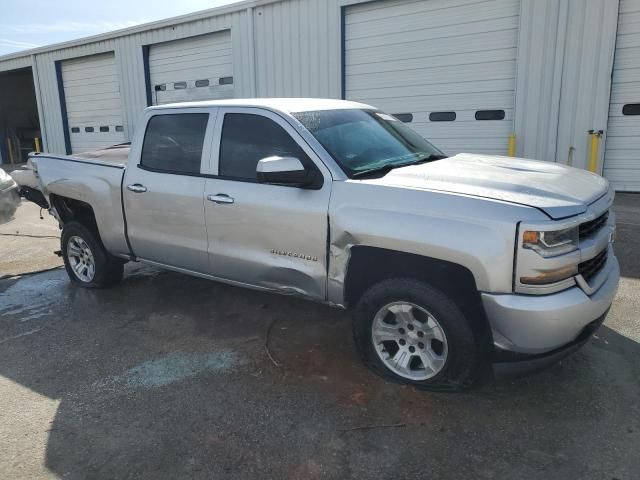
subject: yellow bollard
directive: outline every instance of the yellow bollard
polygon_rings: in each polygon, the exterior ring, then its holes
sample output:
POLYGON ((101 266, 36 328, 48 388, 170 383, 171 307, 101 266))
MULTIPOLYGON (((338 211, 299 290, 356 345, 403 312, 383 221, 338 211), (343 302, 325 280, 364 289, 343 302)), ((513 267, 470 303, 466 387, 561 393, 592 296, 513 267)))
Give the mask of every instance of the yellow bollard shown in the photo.
POLYGON ((40 138, 36 137, 34 138, 35 146, 35 151, 38 153, 42 152, 41 151, 40 138))
POLYGON ((508 143, 508 156, 511 157, 515 157, 516 153, 516 134, 512 134, 509 136, 508 143))
POLYGON ((591 130, 589 131, 590 139, 590 148, 588 166, 588 170, 596 174, 598 167, 598 161, 600 140, 604 132, 600 131, 591 130))

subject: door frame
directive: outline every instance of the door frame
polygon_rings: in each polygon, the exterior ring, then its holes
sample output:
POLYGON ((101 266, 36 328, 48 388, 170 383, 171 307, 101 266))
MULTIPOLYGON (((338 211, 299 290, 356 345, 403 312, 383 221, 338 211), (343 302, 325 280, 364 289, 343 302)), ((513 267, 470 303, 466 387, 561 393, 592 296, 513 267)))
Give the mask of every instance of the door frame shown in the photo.
POLYGON ((256 115, 268 118, 273 121, 286 131, 307 155, 320 171, 323 176, 324 182, 331 182, 334 176, 332 171, 323 159, 323 155, 312 148, 304 137, 290 122, 288 119, 281 114, 270 109, 252 106, 220 106, 218 110, 213 134, 209 164, 207 171, 202 173, 209 178, 250 183, 255 183, 248 180, 244 180, 235 178, 231 179, 219 175, 219 162, 220 148, 225 114, 241 114, 256 115))

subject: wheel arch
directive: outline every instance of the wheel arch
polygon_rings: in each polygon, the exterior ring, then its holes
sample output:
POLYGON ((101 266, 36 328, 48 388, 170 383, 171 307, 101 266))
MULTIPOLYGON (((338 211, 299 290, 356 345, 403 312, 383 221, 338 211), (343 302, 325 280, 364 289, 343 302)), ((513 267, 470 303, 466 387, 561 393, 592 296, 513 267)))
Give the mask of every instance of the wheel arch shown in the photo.
POLYGON ((410 253, 369 246, 353 246, 348 264, 343 295, 348 308, 354 307, 362 295, 372 286, 384 280, 395 278, 406 278, 424 282, 442 291, 456 303, 470 322, 474 332, 480 335, 491 335, 489 324, 474 277, 471 271, 464 266, 448 261, 410 253))
POLYGON ((93 207, 89 203, 79 200, 50 193, 49 198, 51 206, 55 209, 56 214, 59 221, 62 225, 75 221, 82 224, 98 233, 97 221, 93 207))

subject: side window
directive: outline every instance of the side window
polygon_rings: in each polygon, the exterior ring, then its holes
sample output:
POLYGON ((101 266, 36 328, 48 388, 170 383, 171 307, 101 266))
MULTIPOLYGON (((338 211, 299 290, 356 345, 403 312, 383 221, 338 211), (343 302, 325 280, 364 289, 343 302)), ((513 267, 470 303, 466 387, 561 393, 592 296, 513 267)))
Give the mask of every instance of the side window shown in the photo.
POLYGON ((187 173, 191 174, 200 172, 203 144, 209 115, 205 113, 197 113, 193 114, 167 114, 153 116, 148 123, 143 144, 140 165, 155 170, 165 171, 173 173, 187 173))
POLYGON ((273 121, 265 117, 251 114, 225 114, 220 149, 219 176, 255 181, 257 164, 259 160, 272 156, 289 156, 298 158, 305 166, 313 166, 312 162, 297 143, 283 128, 273 121))

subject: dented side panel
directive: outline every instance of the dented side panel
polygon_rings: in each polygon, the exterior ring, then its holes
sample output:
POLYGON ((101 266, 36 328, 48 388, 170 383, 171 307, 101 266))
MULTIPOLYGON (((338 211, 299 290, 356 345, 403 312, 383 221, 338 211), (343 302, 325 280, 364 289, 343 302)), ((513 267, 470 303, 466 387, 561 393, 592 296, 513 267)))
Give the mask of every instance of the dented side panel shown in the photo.
POLYGON ((87 161, 75 161, 71 159, 48 157, 40 155, 30 160, 36 171, 36 179, 39 184, 39 188, 51 205, 50 196, 52 194, 85 202, 91 206, 95 215, 100 236, 107 250, 116 255, 129 255, 129 250, 126 243, 124 221, 121 200, 121 184, 124 167, 87 161))
POLYGON ((234 203, 230 205, 219 205, 208 201, 206 207, 206 217, 209 239, 210 273, 214 276, 324 301, 326 296, 326 270, 327 214, 331 182, 326 182, 322 190, 306 190, 294 188, 215 179, 207 179, 206 194, 224 194, 234 198, 234 203))
POLYGON ((318 154, 302 138, 299 131, 280 116, 266 110, 225 108, 220 111, 213 145, 219 145, 225 113, 247 113, 264 116, 281 126, 300 146, 317 167, 324 180, 321 188, 317 190, 241 181, 218 176, 218 147, 212 150, 211 177, 206 180, 205 197, 225 195, 231 199, 229 203, 220 204, 213 201, 205 201, 206 226, 209 240, 209 254, 210 274, 215 277, 321 301, 326 301, 327 273, 327 250, 328 224, 327 217, 332 187, 332 174, 318 154))
POLYGON ((543 214, 533 208, 511 204, 505 202, 432 191, 376 185, 365 181, 350 180, 345 182, 335 182, 330 205, 330 234, 328 284, 328 302, 344 306, 344 289, 351 249, 355 246, 369 246, 420 255, 451 262, 467 268, 473 275, 479 291, 511 292, 514 242, 517 224, 521 220, 529 218, 544 219, 543 214))

